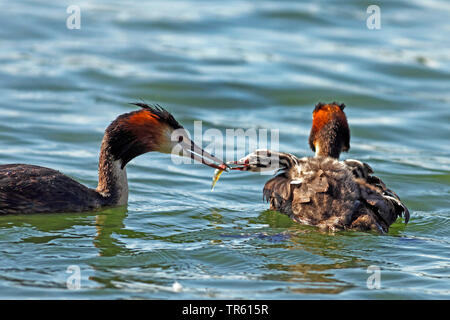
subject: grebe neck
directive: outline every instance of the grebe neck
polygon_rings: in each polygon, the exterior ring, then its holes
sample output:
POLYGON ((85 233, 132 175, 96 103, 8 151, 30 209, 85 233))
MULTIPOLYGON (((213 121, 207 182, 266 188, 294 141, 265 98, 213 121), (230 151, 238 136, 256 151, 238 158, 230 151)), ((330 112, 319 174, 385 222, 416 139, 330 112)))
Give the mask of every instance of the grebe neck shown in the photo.
POLYGON ((115 159, 111 151, 111 140, 108 132, 105 132, 102 143, 100 152, 98 173, 99 177, 98 185, 96 190, 106 201, 108 205, 123 205, 127 204, 128 198, 128 183, 125 165, 122 169, 122 159, 115 159))
POLYGON ((320 141, 316 143, 315 148, 315 157, 329 157, 337 159, 339 159, 342 147, 340 142, 338 141, 332 141, 334 142, 326 141, 320 141))

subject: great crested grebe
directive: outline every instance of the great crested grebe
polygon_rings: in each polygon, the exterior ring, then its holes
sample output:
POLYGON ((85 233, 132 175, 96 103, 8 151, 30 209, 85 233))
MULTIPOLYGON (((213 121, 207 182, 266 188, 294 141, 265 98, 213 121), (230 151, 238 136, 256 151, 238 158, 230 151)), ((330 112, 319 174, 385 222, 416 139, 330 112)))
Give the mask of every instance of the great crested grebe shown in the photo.
POLYGON ((350 132, 344 110, 345 104, 329 103, 331 104, 318 103, 313 112, 313 120, 309 138, 309 146, 315 153, 314 157, 298 158, 292 154, 275 152, 268 150, 258 150, 237 161, 229 163, 237 165, 231 170, 252 171, 257 172, 267 170, 279 169, 279 173, 265 184, 262 197, 270 203, 270 208, 290 216, 294 221, 332 231, 352 229, 363 231, 373 230, 382 233, 388 232, 390 225, 404 214, 406 224, 410 217, 409 212, 396 193, 386 187, 379 177, 373 176, 373 170, 368 164, 355 160, 338 161, 341 151, 348 151, 350 147, 350 132))
POLYGON ((176 155, 186 156, 214 168, 227 169, 228 166, 196 145, 188 138, 188 134, 169 112, 159 106, 151 106, 141 103, 132 103, 142 108, 139 110, 120 115, 107 127, 102 141, 99 160, 99 177, 97 189, 90 189, 56 170, 38 166, 23 164, 12 164, 0 165, 0 214, 31 213, 79 212, 88 211, 102 207, 125 205, 128 200, 128 185, 125 165, 132 159, 147 152, 156 151, 163 153, 172 153, 177 150, 176 155))

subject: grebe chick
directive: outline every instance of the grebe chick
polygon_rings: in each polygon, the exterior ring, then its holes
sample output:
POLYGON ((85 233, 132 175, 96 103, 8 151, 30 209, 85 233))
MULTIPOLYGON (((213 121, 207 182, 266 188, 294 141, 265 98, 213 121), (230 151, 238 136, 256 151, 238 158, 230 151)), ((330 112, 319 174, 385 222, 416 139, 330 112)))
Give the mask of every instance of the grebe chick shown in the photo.
POLYGON ((169 112, 159 106, 151 106, 140 103, 133 103, 142 109, 121 115, 106 128, 101 146, 98 171, 99 176, 97 189, 90 189, 56 170, 38 166, 23 164, 12 164, 0 165, 0 214, 13 214, 79 212, 89 211, 107 206, 116 206, 128 204, 128 185, 125 165, 132 159, 147 152, 155 151, 163 153, 174 153, 181 156, 186 156, 214 168, 227 169, 227 165, 217 158, 204 151, 188 138, 188 134, 169 112))
POLYGON ((350 147, 350 132, 344 111, 345 105, 334 103, 327 104, 318 103, 313 112, 313 120, 309 138, 309 146, 315 153, 314 157, 298 158, 294 155, 266 150, 258 150, 239 160, 231 163, 238 165, 231 170, 252 171, 256 172, 277 169, 279 173, 264 185, 263 196, 270 204, 270 208, 290 216, 293 220, 303 224, 317 226, 322 229, 334 231, 350 229, 364 231, 372 230, 382 233, 388 232, 390 225, 403 215, 407 224, 410 216, 409 212, 396 193, 386 187, 381 179, 373 175, 373 170, 368 164, 355 160, 338 161, 342 151, 348 151, 350 147))

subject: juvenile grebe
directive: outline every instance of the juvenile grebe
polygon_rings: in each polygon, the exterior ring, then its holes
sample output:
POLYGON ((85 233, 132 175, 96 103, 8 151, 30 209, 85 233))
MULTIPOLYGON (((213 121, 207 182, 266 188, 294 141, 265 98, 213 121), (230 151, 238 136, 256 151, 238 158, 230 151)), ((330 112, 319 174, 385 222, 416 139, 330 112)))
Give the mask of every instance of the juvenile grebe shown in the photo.
POLYGON ((124 205, 128 203, 128 185, 125 165, 132 159, 147 152, 156 151, 163 153, 175 153, 181 156, 186 156, 214 168, 226 169, 228 167, 221 160, 211 155, 196 145, 188 137, 187 133, 169 112, 158 106, 153 107, 142 103, 133 103, 142 109, 121 115, 106 128, 101 147, 98 172, 99 176, 97 189, 90 189, 56 170, 38 166, 23 164, 12 164, 0 165, 0 214, 31 213, 76 212, 88 211, 102 207, 124 205))
POLYGON ((355 160, 338 161, 341 151, 348 151, 350 147, 350 132, 344 111, 345 105, 334 103, 326 104, 320 103, 315 106, 313 113, 313 120, 309 138, 309 144, 316 157, 298 158, 294 155, 266 150, 258 150, 233 163, 237 165, 233 170, 252 171, 256 172, 267 170, 279 169, 279 173, 264 185, 263 196, 270 204, 270 208, 290 216, 293 220, 303 224, 314 225, 320 228, 334 231, 352 229, 364 231, 372 230, 382 233, 388 232, 389 226, 396 221, 397 217, 404 215, 406 224, 410 218, 409 212, 398 196, 383 183, 380 178, 373 175, 373 170, 368 164, 355 160))

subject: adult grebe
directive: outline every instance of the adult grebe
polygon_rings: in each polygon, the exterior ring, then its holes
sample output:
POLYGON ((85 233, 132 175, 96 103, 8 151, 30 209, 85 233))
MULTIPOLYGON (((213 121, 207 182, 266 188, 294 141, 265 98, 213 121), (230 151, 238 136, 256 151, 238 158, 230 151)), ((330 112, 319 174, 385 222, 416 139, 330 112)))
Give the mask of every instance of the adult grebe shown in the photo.
POLYGON ((186 156, 214 168, 227 169, 226 165, 219 159, 211 155, 196 145, 188 138, 188 134, 169 112, 158 106, 151 106, 141 103, 133 103, 142 109, 120 115, 106 129, 102 142, 99 161, 99 177, 97 189, 90 189, 56 170, 38 166, 22 164, 12 164, 0 165, 0 214, 33 213, 78 212, 88 211, 106 206, 115 206, 128 204, 128 185, 125 165, 132 159, 142 154, 153 151, 164 153, 175 153, 181 156, 186 156))
POLYGON ((410 218, 409 212, 398 196, 383 183, 380 178, 373 175, 373 170, 368 164, 355 160, 338 161, 341 151, 348 151, 350 147, 350 132, 344 110, 345 104, 329 103, 331 104, 318 103, 313 112, 313 120, 309 138, 310 147, 315 153, 315 157, 305 157, 300 159, 291 154, 275 152, 268 150, 258 150, 239 160, 231 163, 238 165, 232 170, 252 171, 256 172, 267 170, 279 169, 279 173, 265 184, 263 192, 263 197, 270 202, 270 208, 286 214, 299 223, 317 226, 323 229, 334 231, 352 229, 364 231, 372 230, 382 233, 388 232, 389 226, 396 221, 397 217, 404 215, 406 224, 410 218))

